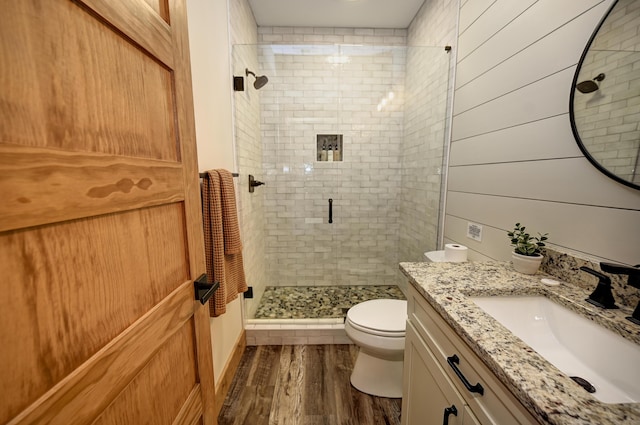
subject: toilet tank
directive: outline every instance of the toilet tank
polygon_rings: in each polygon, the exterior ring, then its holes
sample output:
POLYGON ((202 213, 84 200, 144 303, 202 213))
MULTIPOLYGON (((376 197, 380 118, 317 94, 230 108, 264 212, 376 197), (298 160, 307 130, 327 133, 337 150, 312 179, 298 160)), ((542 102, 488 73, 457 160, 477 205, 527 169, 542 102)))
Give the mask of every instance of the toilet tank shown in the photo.
POLYGON ((425 252, 423 255, 425 263, 426 262, 446 262, 445 257, 445 251, 443 250, 439 250, 437 251, 433 251, 425 252))
POLYGON ((453 243, 451 244, 446 244, 444 250, 430 251, 423 254, 424 262, 464 262, 468 261, 467 256, 468 248, 463 245, 453 243))

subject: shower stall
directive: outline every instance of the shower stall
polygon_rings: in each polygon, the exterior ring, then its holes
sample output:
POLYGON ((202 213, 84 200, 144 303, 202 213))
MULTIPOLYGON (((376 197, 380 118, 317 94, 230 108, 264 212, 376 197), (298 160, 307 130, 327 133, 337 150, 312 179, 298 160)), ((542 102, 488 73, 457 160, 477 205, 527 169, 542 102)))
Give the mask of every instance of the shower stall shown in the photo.
POLYGON ((266 76, 269 81, 259 87, 249 84, 234 93, 236 150, 240 189, 239 204, 247 279, 253 288, 254 298, 245 300, 246 318, 330 317, 343 313, 348 306, 368 298, 402 297, 403 280, 398 269, 399 261, 419 261, 424 251, 436 249, 438 240, 443 161, 446 153, 445 134, 450 56, 444 47, 423 47, 360 45, 259 44, 233 46, 233 74, 244 77, 247 69, 256 73, 245 82, 253 83, 255 75, 266 76), (250 194, 244 183, 249 174, 266 183, 250 194), (332 305, 334 297, 346 297, 347 301, 332 305))

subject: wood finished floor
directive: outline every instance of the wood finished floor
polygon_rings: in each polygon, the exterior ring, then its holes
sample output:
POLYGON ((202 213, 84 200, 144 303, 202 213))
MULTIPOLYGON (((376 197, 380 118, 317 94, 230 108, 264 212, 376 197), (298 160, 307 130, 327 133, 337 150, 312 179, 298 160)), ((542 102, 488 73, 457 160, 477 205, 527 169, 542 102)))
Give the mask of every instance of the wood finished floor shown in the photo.
POLYGON ((286 346, 247 346, 218 418, 219 425, 394 425, 400 424, 401 399, 380 398, 361 393, 350 385, 349 379, 357 354, 357 347, 353 345, 292 345, 286 346))

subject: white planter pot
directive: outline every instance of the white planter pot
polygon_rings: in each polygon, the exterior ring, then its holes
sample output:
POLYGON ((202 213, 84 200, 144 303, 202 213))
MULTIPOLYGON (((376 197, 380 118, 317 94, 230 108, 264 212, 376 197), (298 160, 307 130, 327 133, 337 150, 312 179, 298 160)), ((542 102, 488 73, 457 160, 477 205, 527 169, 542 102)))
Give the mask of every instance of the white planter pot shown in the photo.
POLYGON ((539 268, 542 261, 544 257, 542 255, 532 256, 527 256, 519 254, 512 252, 512 261, 514 269, 519 272, 525 274, 531 275, 536 273, 539 268))

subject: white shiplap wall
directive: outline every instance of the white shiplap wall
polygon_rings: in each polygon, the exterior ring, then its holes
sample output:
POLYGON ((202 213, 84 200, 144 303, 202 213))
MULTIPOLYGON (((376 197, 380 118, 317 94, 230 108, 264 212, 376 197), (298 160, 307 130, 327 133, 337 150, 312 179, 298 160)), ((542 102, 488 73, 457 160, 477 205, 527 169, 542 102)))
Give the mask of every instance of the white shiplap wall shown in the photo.
POLYGON ((580 152, 571 133, 568 113, 570 88, 578 60, 593 30, 613 0, 568 0, 560 2, 553 0, 469 0, 461 3, 459 27, 457 75, 455 87, 453 126, 447 196, 445 240, 470 246, 472 259, 509 259, 511 249, 505 233, 517 221, 527 225, 530 230, 550 233, 550 240, 554 248, 587 256, 630 264, 640 263, 640 192, 610 180, 590 165, 580 152), (483 242, 475 242, 465 236, 468 221, 484 225, 483 242))

